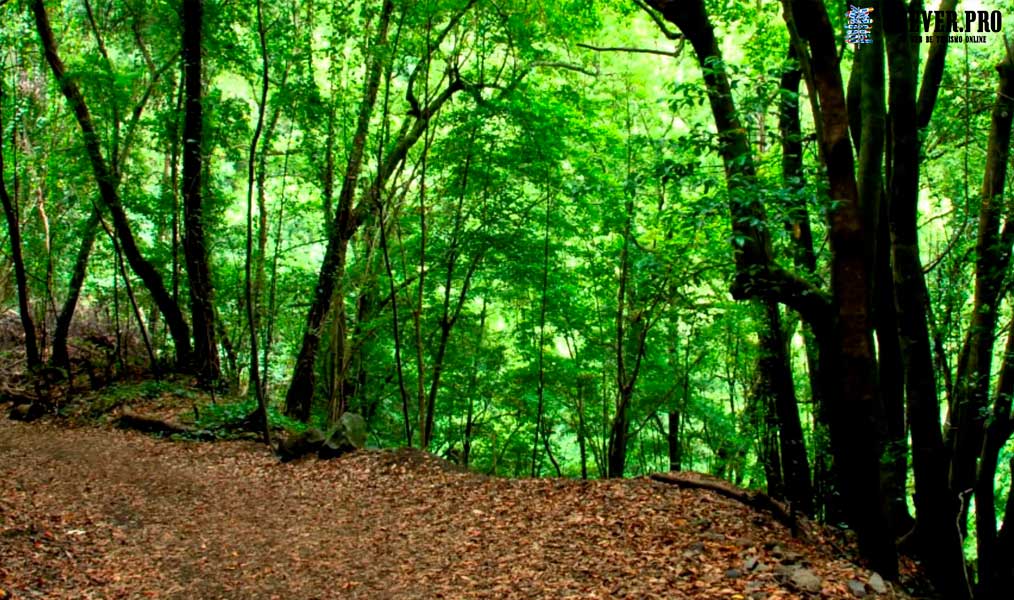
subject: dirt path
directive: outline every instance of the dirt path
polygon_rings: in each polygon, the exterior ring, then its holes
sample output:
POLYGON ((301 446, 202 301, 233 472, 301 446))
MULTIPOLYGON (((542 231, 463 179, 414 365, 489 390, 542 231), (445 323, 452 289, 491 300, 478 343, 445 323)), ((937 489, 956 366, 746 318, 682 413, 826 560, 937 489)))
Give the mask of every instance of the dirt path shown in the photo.
POLYGON ((412 452, 362 452, 330 462, 311 461, 282 465, 262 448, 250 443, 171 443, 128 432, 90 428, 67 429, 48 424, 23 424, 0 419, 0 587, 16 598, 234 598, 238 599, 383 598, 797 598, 777 580, 769 553, 792 554, 825 579, 823 592, 813 597, 840 598, 849 565, 792 542, 781 527, 738 504, 704 492, 684 491, 643 480, 596 482, 493 479, 446 469, 437 461, 412 452), (759 557, 762 568, 746 572, 743 561, 759 557))

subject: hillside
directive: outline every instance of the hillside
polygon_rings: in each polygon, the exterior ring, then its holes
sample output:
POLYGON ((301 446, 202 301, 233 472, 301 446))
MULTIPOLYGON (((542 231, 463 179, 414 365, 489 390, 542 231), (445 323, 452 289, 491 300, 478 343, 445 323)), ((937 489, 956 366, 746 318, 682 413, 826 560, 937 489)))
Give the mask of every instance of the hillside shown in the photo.
MULTIPOLYGON (((13 598, 651 598, 740 599, 849 598, 862 590, 871 597, 870 575, 836 554, 837 545, 824 538, 805 545, 767 516, 711 492, 681 489, 643 479, 589 481, 493 478, 466 472, 430 455, 411 450, 364 450, 333 461, 304 460, 285 465, 253 442, 188 443, 161 440, 133 432, 91 427, 66 428, 51 422, 20 423, 2 419, 0 433, 0 588, 13 598), (818 592, 807 593, 798 588, 810 585, 818 592)), ((909 598, 891 587, 882 598, 909 598)))

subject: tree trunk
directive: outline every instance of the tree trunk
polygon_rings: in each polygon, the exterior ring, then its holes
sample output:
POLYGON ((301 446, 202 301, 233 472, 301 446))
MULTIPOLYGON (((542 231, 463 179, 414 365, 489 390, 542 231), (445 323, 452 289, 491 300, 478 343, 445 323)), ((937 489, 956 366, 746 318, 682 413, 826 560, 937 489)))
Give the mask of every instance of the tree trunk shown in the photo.
MULTIPOLYGON (((25 337, 25 346, 27 362, 30 371, 41 366, 41 357, 34 323, 31 313, 26 271, 22 251, 22 246, 20 230, 20 220, 17 208, 8 192, 5 182, 3 163, 2 140, 0 140, 0 196, 7 223, 9 240, 11 248, 11 258, 14 267, 18 298, 19 314, 25 337)), ((0 136, 2 136, 2 105, 3 95, 0 89, 0 136)))
POLYGON ((82 235, 81 242, 76 259, 67 297, 57 318, 52 345, 53 349, 51 359, 52 364, 58 367, 69 370, 70 364, 67 342, 71 324, 86 274, 88 262, 97 232, 100 219, 100 210, 95 207, 85 225, 82 235))
POLYGON ((142 281, 159 307, 174 340, 177 364, 182 367, 189 363, 191 351, 189 328, 177 303, 166 289, 161 275, 141 254, 132 232, 118 192, 116 177, 110 169, 102 153, 99 136, 86 103, 75 81, 66 75, 66 69, 58 54, 54 35, 42 0, 33 0, 32 5, 36 26, 48 62, 56 80, 75 115, 80 128, 102 202, 112 216, 114 229, 126 258, 132 269, 142 281))
POLYGON ((760 343, 758 364, 764 395, 771 398, 778 424, 779 454, 785 497, 795 509, 810 516, 813 511, 813 493, 810 478, 809 465, 787 349, 787 342, 784 337, 778 305, 770 301, 764 303, 764 317, 760 335, 760 343))
MULTIPOLYGON (((995 492, 997 468, 1001 451, 1014 433, 1011 411, 1014 394, 1014 325, 1008 331, 1008 336, 991 414, 986 430, 978 468, 975 491, 978 583, 977 599, 980 595, 990 600, 1003 598, 1010 592, 1014 567, 1014 556, 1011 552, 1010 540, 1002 540, 997 531, 996 499, 995 492)), ((1014 504, 1009 497, 1003 526, 1009 530, 1014 517, 1010 509, 1014 504)))
MULTIPOLYGON (((974 487, 976 460, 983 446, 985 416, 988 412, 989 386, 1002 284, 1009 270, 1014 231, 1014 226, 1005 227, 1001 233, 1000 227, 1005 208, 1003 195, 1010 154, 1010 143, 1014 113, 1014 63, 1009 56, 997 69, 999 76, 998 95, 991 114, 991 126, 987 150, 976 249, 975 289, 970 323, 958 360, 953 402, 950 408, 947 441, 951 449, 950 484, 953 495, 961 494, 974 487)), ((965 514, 960 521, 965 524, 965 514)))
POLYGON ((215 336, 213 293, 204 228, 202 176, 203 166, 203 113, 202 50, 203 0, 183 0, 181 17, 182 31, 182 55, 185 85, 185 110, 183 132, 183 157, 184 251, 189 283, 194 350, 193 362, 196 373, 204 386, 214 386, 220 378, 220 364, 215 336))
POLYGON ((943 53, 932 47, 918 103, 916 97, 917 53, 909 38, 907 14, 903 2, 891 0, 883 4, 883 20, 887 41, 890 87, 889 112, 890 134, 888 214, 893 272, 893 284, 909 424, 912 438, 912 461, 915 480, 916 546, 927 562, 933 581, 946 596, 958 600, 969 597, 960 537, 954 527, 958 507, 946 486, 946 455, 941 432, 939 404, 927 316, 928 294, 920 254, 918 233, 919 147, 918 128, 928 124, 943 66, 943 53))
MULTIPOLYGON (((366 79, 355 132, 351 147, 334 219, 328 233, 328 243, 316 286, 293 376, 286 397, 286 413, 290 416, 304 421, 309 418, 316 377, 314 369, 321 336, 321 328, 331 308, 332 302, 344 304, 340 291, 340 283, 344 276, 348 244, 358 224, 354 222, 354 199, 361 170, 370 120, 379 90, 380 79, 383 69, 383 49, 386 45, 390 19, 394 9, 393 0, 384 0, 377 36, 366 79)), ((337 314, 345 314, 340 309, 337 314)))
MULTIPOLYGON (((247 322, 250 332, 250 359, 249 386, 253 388, 257 406, 256 417, 263 441, 267 445, 271 444, 270 428, 266 400, 261 382, 258 346, 259 327, 260 287, 263 283, 264 259, 267 226, 265 205, 260 203, 260 221, 257 260, 258 265, 257 274, 259 284, 254 283, 253 212, 253 200, 258 143, 263 129, 269 86, 269 65, 267 51, 266 29, 263 12, 263 2, 258 0, 256 5, 258 38, 262 61, 261 86, 255 130, 250 145, 248 164, 247 195, 245 277, 244 285, 247 322)), ((262 161, 258 189, 263 190, 264 165, 262 161)))
POLYGON ((550 217, 552 201, 552 197, 548 196, 546 203, 543 252, 543 271, 540 307, 539 333, 537 340, 538 365, 537 408, 532 455, 531 476, 536 477, 541 469, 538 459, 539 438, 543 436, 543 430, 545 390, 544 350, 549 278, 550 248, 550 217))
MULTIPOLYGON (((879 407, 870 304, 871 283, 868 268, 868 236, 873 234, 864 229, 863 208, 860 204, 853 153, 848 130, 848 117, 834 34, 825 6, 819 0, 786 0, 786 22, 800 43, 796 53, 803 57, 809 49, 807 82, 813 84, 809 93, 819 101, 819 114, 814 115, 818 125, 821 156, 827 170, 830 197, 835 203, 829 214, 832 292, 835 307, 832 334, 834 357, 822 356, 822 367, 837 372, 828 380, 836 383, 825 388, 831 393, 831 442, 842 485, 843 499, 849 510, 849 519, 858 533, 860 552, 885 578, 897 576, 897 556, 884 510, 879 468, 883 431, 878 419, 879 407), (805 30, 796 30, 796 23, 805 24, 805 30), (852 400, 846 404, 846 391, 852 400)), ((868 46, 858 51, 871 51, 868 46)))

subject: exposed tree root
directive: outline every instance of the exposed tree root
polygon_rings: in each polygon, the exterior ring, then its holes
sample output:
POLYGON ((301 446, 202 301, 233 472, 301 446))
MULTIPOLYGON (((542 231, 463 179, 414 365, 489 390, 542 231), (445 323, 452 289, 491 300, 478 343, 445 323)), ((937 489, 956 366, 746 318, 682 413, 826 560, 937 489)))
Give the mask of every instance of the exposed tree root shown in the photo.
POLYGON ((807 540, 813 537, 810 533, 808 524, 803 515, 797 513, 787 506, 764 493, 745 490, 723 480, 703 474, 688 472, 671 472, 669 473, 654 473, 649 476, 654 481, 684 488, 710 490, 724 497, 735 500, 760 511, 767 512, 777 521, 790 529, 793 536, 807 540))

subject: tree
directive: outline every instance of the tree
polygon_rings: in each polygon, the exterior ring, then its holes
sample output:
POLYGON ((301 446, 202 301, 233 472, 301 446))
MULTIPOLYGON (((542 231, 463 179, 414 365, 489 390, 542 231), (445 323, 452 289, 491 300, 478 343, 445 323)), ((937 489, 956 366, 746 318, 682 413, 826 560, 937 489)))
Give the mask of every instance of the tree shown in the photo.
POLYGON ((184 234, 183 242, 190 293, 195 369, 205 386, 215 385, 220 377, 220 367, 217 347, 212 284, 204 229, 202 176, 203 166, 203 130, 202 29, 204 25, 203 0, 183 0, 181 15, 183 72, 184 76, 183 177, 184 234))

